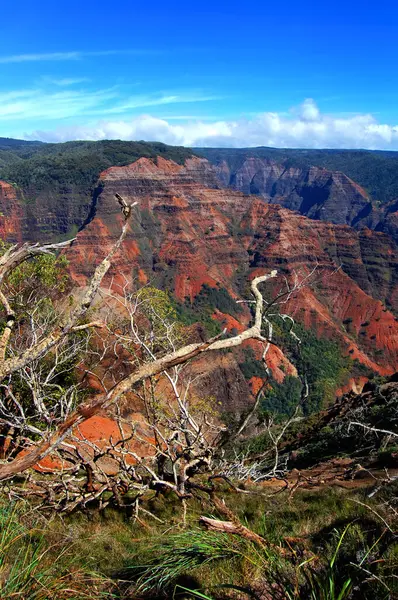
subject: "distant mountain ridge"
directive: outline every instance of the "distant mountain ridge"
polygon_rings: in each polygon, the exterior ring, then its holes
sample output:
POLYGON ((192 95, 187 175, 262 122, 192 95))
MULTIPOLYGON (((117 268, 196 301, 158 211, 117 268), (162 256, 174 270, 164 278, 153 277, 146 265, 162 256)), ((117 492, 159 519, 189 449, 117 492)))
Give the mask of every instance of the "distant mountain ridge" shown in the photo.
MULTIPOLYGON (((232 172, 238 170, 247 158, 265 159, 280 164, 285 168, 295 167, 301 169, 315 166, 329 170, 342 172, 361 186, 374 201, 383 204, 398 198, 398 151, 311 149, 284 149, 264 147, 250 148, 192 148, 174 147, 158 142, 109 140, 93 141, 74 141, 62 143, 45 143, 38 141, 29 141, 10 138, 0 138, 0 151, 10 152, 7 158, 3 153, 0 165, 10 165, 7 169, 1 168, 0 179, 11 178, 21 176, 21 170, 16 169, 15 164, 21 158, 30 160, 36 153, 38 158, 62 157, 69 161, 73 155, 82 153, 85 157, 90 156, 92 162, 91 166, 105 158, 115 165, 122 166, 141 156, 151 157, 162 154, 178 162, 193 154, 205 157, 213 164, 218 164, 225 160, 232 172)), ((106 167, 101 165, 97 175, 106 167)), ((35 167, 35 163, 26 166, 35 167)), ((50 162, 46 168, 52 167, 50 162)))
POLYGON ((220 185, 245 193, 261 196, 266 202, 276 203, 316 220, 322 220, 337 224, 346 224, 359 229, 365 227, 384 232, 391 236, 398 242, 398 153, 391 152, 312 150, 285 150, 266 148, 247 149, 196 149, 197 153, 208 159, 214 165, 220 185), (384 201, 377 200, 380 196, 384 201), (353 172, 357 178, 352 178, 353 172))
POLYGON ((326 169, 330 171, 340 171, 359 184, 374 201, 383 204, 398 198, 398 152, 392 151, 358 150, 318 149, 284 149, 263 147, 255 148, 192 148, 195 153, 206 158, 213 164, 220 165, 224 160, 232 172, 239 170, 247 158, 255 158, 280 164, 285 168, 293 167, 304 170, 314 166, 326 169))
POLYGON ((44 143, 39 141, 30 141, 18 139, 0 137, 0 149, 14 149, 29 146, 29 147, 40 146, 44 145, 44 143))
POLYGON ((247 194, 252 194, 260 196, 267 202, 281 205, 291 210, 296 210, 305 216, 318 220, 323 220, 338 224, 369 226, 373 229, 373 222, 380 220, 380 215, 376 213, 371 199, 364 189, 340 171, 331 171, 314 165, 308 168, 288 167, 270 160, 248 157, 237 170, 232 171, 226 161, 214 165, 219 180, 224 187, 229 187, 247 194))
POLYGON ((201 182, 210 187, 229 187, 237 191, 261 196, 266 202, 277 203, 312 219, 353 226, 357 229, 366 227, 387 233, 398 242, 398 153, 360 150, 321 150, 260 148, 197 148, 193 150, 154 142, 127 142, 118 140, 78 141, 51 144, 0 137, 0 180, 16 185, 23 206, 25 225, 29 230, 29 237, 35 240, 74 235, 87 219, 99 174, 110 167, 127 165, 142 157, 151 158, 161 156, 180 164, 195 154, 205 157, 210 163, 201 182))

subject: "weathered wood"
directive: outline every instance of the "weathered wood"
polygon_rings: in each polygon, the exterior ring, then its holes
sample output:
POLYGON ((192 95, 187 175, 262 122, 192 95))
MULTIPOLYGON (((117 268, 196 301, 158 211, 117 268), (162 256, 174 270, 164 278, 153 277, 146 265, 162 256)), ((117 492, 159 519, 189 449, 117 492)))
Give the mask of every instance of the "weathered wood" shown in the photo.
POLYGON ((228 534, 237 535, 257 544, 263 546, 267 545, 266 540, 257 534, 240 524, 229 521, 223 521, 206 517, 201 515, 199 523, 203 525, 210 530, 228 534))

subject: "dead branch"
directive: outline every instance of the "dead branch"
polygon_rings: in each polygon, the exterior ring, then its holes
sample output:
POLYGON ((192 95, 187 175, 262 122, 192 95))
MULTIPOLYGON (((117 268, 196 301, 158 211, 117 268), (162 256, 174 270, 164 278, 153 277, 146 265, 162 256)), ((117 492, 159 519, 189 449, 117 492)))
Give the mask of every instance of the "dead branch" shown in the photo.
POLYGON ((213 519, 201 515, 199 523, 203 525, 210 530, 228 534, 237 535, 257 544, 263 547, 266 545, 265 539, 258 535, 253 532, 244 526, 240 524, 239 525, 231 522, 232 521, 224 521, 213 519))
MULTIPOLYGON (((65 336, 69 335, 75 326, 78 320, 82 318, 90 307, 102 281, 111 264, 111 260, 121 245, 126 235, 128 228, 128 221, 126 221, 119 238, 109 253, 97 267, 89 283, 87 291, 66 320, 65 324, 54 331, 30 348, 18 356, 7 359, 0 362, 0 380, 1 380, 37 359, 41 357, 58 344, 65 336)), ((67 244, 63 243, 56 245, 26 247, 22 258, 20 255, 17 264, 20 264, 32 255, 31 251, 33 250, 35 255, 49 253, 49 248, 52 249, 65 246, 67 244)), ((4 267, 6 272, 10 271, 8 262, 4 267)), ((11 264, 13 261, 13 254, 10 257, 11 264)), ((1 281, 1 263, 0 265, 0 283, 1 281)), ((16 250, 17 255, 20 249, 16 250)))
POLYGON ((351 421, 348 427, 348 431, 349 431, 351 426, 357 426, 361 427, 366 430, 369 431, 376 433, 380 433, 393 437, 398 437, 398 433, 393 432, 393 431, 376 428, 359 422, 351 421))

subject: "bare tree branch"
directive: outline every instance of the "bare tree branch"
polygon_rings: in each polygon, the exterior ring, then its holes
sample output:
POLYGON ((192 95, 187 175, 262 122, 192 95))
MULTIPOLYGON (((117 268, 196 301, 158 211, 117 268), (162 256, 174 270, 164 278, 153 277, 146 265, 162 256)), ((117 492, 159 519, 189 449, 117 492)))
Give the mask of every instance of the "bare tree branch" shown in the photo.
POLYGON ((381 433, 390 436, 394 437, 398 437, 398 434, 394 432, 389 430, 379 429, 359 422, 351 421, 349 425, 348 430, 349 431, 351 426, 358 426, 363 428, 368 431, 370 431, 376 433, 381 433))
MULTIPOLYGON (((128 220, 124 225, 120 236, 116 243, 108 254, 98 266, 95 271, 89 283, 87 291, 67 319, 64 325, 51 333, 35 345, 18 356, 0 361, 0 381, 9 375, 22 368, 40 357, 53 348, 66 336, 72 331, 79 319, 83 317, 92 303, 101 283, 111 264, 111 260, 120 247, 126 235, 128 228, 128 220)), ((7 252, 10 256, 2 268, 2 256, 0 260, 0 284, 5 274, 32 256, 36 256, 40 254, 47 254, 53 250, 70 245, 65 243, 41 246, 36 245, 30 246, 25 245, 11 253, 7 252)))
MULTIPOLYGON (((252 327, 233 337, 225 339, 212 339, 202 343, 189 344, 141 366, 114 386, 108 393, 100 395, 89 403, 77 407, 60 426, 39 445, 28 450, 24 456, 15 458, 12 462, 0 466, 0 480, 5 480, 33 466, 62 444, 74 428, 99 412, 114 404, 137 383, 182 364, 199 355, 211 351, 239 346, 244 341, 248 339, 256 339, 267 343, 269 339, 262 334, 264 304, 263 297, 258 288, 260 284, 277 276, 277 271, 255 278, 251 283, 251 290, 256 300, 255 321, 252 327)), ((15 359, 5 361, 6 365, 0 368, 0 376, 4 373, 3 377, 8 374, 25 366, 57 344, 59 340, 72 330, 77 319, 88 309, 101 282, 110 265, 110 259, 120 246, 126 233, 127 221, 116 245, 96 270, 84 297, 67 321, 67 325, 58 332, 50 335, 30 351, 24 353, 15 359)))

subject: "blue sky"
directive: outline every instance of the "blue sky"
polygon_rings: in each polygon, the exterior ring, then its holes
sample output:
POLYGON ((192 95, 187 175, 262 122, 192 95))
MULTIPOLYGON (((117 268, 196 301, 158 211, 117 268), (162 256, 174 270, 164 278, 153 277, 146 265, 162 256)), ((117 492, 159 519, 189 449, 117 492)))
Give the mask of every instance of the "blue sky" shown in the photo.
POLYGON ((393 2, 315 2, 286 0, 282 3, 252 0, 245 2, 203 1, 199 2, 144 1, 40 0, 20 0, 2 5, 0 47, 0 135, 50 141, 89 138, 157 139, 170 143, 234 146, 255 145, 334 147, 398 148, 398 48, 396 41, 398 30, 398 9, 393 2))

